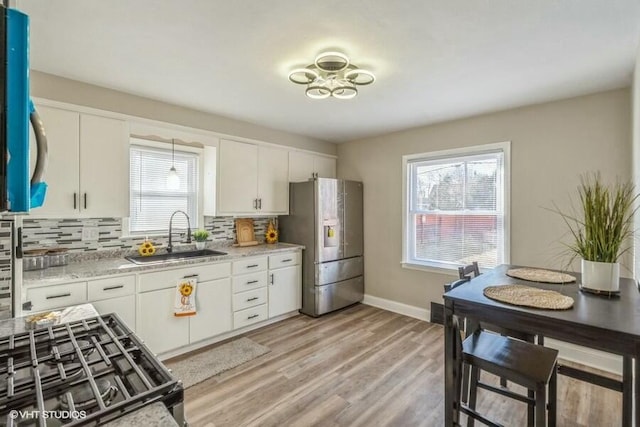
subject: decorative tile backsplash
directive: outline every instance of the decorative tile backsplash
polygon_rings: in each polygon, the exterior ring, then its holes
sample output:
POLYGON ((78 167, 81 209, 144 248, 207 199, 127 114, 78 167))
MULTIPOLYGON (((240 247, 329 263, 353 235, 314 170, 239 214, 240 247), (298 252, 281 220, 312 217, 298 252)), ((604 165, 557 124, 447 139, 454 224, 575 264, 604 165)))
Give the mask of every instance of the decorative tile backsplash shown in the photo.
MULTIPOLYGON (((144 240, 144 236, 136 237, 122 237, 122 218, 90 218, 68 219, 24 219, 23 221, 23 244, 25 249, 29 249, 52 246, 67 248, 71 251, 90 251, 116 249, 134 249, 144 240), (98 227, 98 241, 82 241, 82 227, 98 227)), ((204 228, 210 232, 209 240, 223 244, 232 244, 235 240, 235 223, 233 217, 210 217, 204 216, 204 228)), ((263 242, 265 233, 269 220, 275 220, 277 226, 277 218, 254 218, 255 237, 257 241, 263 242)), ((150 238, 155 244, 165 246, 168 240, 168 236, 151 236, 150 238)), ((184 233, 184 230, 176 230, 174 237, 176 242, 185 239, 178 236, 180 232, 184 233)))

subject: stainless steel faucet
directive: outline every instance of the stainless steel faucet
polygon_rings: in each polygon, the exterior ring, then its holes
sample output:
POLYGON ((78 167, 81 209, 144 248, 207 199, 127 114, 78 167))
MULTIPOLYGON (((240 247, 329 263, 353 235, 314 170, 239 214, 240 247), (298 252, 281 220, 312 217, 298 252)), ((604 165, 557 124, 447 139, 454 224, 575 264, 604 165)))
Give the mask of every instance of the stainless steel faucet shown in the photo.
POLYGON ((172 238, 172 223, 174 216, 178 213, 183 213, 187 220, 187 239, 185 243, 191 243, 191 236, 190 219, 187 213, 181 210, 177 210, 171 214, 169 225, 169 236, 167 248, 167 253, 172 253, 173 249, 172 238))

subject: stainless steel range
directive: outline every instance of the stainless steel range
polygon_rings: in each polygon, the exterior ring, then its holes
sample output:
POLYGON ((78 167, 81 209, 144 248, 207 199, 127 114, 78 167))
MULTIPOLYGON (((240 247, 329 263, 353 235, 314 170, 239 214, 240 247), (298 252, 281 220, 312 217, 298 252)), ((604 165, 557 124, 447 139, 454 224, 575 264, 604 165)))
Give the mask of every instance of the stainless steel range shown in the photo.
POLYGON ((102 316, 76 321, 0 338, 0 425, 23 426, 95 425, 106 423, 154 402, 162 402, 171 413, 179 425, 184 425, 183 398, 183 387, 155 357, 150 351, 114 313, 102 316))

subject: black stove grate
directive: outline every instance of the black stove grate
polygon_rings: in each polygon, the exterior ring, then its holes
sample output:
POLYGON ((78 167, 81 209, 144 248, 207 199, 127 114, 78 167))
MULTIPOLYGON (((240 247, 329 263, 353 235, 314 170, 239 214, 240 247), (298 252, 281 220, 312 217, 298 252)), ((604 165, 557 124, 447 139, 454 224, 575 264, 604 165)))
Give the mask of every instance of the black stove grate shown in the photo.
MULTIPOLYGON (((17 425, 10 415, 11 410, 48 411, 58 409, 64 404, 64 409, 72 412, 90 406, 85 418, 67 421, 69 425, 92 425, 113 419, 151 402, 161 400, 169 407, 183 401, 183 387, 156 358, 151 352, 115 314, 101 316, 0 338, 0 423, 4 418, 8 426, 17 425), (117 399, 104 390, 107 384, 116 389, 118 395, 117 399)), ((41 417, 34 421, 41 426, 47 426, 47 419, 41 417)))

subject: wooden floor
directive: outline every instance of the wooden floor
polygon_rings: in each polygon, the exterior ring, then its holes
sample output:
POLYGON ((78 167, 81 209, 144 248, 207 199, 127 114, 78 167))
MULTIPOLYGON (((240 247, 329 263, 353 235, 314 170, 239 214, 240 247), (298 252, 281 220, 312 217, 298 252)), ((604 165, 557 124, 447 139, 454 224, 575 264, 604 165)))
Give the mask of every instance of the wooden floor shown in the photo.
MULTIPOLYGON (((185 416, 192 426, 443 426, 443 327, 364 305, 357 305, 343 311, 315 319, 300 315, 246 334, 251 339, 270 348, 271 352, 186 390, 185 416)), ((620 426, 621 397, 618 393, 560 376, 559 381, 558 426, 620 426)), ((481 390, 479 394, 479 411, 508 426, 524 426, 526 406, 481 390)))

